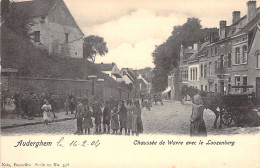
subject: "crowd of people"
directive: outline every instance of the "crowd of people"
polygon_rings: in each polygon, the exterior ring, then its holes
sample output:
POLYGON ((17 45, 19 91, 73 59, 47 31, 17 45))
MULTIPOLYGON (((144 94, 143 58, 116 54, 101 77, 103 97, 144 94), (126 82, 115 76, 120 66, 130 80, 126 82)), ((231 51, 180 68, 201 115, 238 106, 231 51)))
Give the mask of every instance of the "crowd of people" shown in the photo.
POLYGON ((9 90, 6 91, 2 91, 1 96, 1 109, 3 113, 9 111, 13 111, 24 119, 32 120, 35 117, 39 117, 43 116, 42 107, 44 103, 45 105, 45 100, 48 100, 49 102, 52 106, 52 111, 51 109, 54 119, 57 116, 54 114, 60 110, 64 109, 64 103, 68 97, 69 96, 63 95, 61 95, 53 93, 43 93, 39 94, 35 93, 31 93, 27 91, 23 92, 17 92, 13 94, 8 91, 9 90))
POLYGON ((39 94, 33 93, 26 91, 22 93, 17 92, 11 95, 9 91, 1 92, 1 106, 3 110, 12 110, 19 116, 23 119, 33 120, 35 116, 36 117, 42 117, 44 122, 47 126, 53 118, 57 118, 57 112, 61 111, 65 111, 65 115, 74 114, 77 121, 77 129, 76 134, 90 134, 93 127, 93 133, 98 134, 104 133, 107 134, 113 133, 112 134, 138 135, 143 132, 143 128, 141 116, 142 107, 146 107, 149 111, 152 105, 151 98, 147 97, 143 99, 137 99, 119 100, 115 98, 111 97, 107 101, 103 102, 102 100, 91 100, 91 102, 86 98, 77 97, 72 94, 68 95, 62 95, 47 93, 43 93, 39 94))

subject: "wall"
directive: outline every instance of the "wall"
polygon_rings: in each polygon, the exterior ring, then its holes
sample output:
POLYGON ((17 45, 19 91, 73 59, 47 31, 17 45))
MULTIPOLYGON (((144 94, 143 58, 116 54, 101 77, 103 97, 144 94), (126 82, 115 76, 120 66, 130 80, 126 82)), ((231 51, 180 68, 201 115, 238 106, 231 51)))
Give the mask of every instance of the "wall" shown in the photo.
POLYGON ((18 92, 16 91, 22 92, 26 91, 38 93, 51 93, 66 94, 74 93, 75 95, 83 97, 84 96, 91 96, 92 90, 92 85, 91 81, 87 80, 78 80, 62 79, 42 78, 37 78, 11 77, 10 76, 9 81, 7 76, 1 76, 2 88, 3 90, 7 90, 9 84, 9 90, 12 92, 18 92))

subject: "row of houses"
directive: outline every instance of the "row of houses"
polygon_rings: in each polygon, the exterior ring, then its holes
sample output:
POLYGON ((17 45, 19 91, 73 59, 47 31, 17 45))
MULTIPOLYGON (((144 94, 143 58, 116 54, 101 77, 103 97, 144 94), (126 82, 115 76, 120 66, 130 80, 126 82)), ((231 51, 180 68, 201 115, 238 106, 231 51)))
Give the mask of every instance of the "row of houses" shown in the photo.
POLYGON ((135 91, 136 96, 149 94, 151 91, 151 82, 148 77, 147 75, 141 73, 140 74, 138 70, 134 70, 130 68, 123 68, 120 70, 115 63, 108 64, 102 63, 98 64, 96 64, 96 65, 100 71, 106 74, 112 78, 119 83, 123 83, 130 86, 131 89, 134 93, 135 91))
POLYGON ((179 86, 185 84, 205 91, 214 92, 219 92, 223 94, 228 94, 232 92, 246 92, 248 91, 255 92, 258 97, 260 97, 260 8, 257 8, 256 1, 247 1, 247 14, 241 18, 240 11, 234 11, 232 14, 232 24, 228 26, 225 20, 220 20, 218 29, 213 29, 204 43, 199 43, 186 48, 181 47, 179 73, 178 75, 174 74, 177 71, 172 71, 168 77, 169 85, 174 91, 174 81, 179 82, 179 86), (244 86, 246 87, 232 89, 234 88, 231 86, 244 86), (176 78, 177 75, 179 79, 176 78))

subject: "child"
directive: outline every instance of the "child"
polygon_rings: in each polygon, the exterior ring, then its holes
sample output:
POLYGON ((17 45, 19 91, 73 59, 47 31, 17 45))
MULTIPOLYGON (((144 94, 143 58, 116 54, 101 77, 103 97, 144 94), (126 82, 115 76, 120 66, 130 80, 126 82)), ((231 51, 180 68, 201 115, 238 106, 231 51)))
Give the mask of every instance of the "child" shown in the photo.
POLYGON ((84 118, 82 122, 82 127, 84 131, 85 134, 91 134, 90 129, 91 128, 93 128, 93 124, 92 120, 91 116, 92 118, 92 113, 89 109, 88 103, 88 99, 86 98, 84 98, 83 101, 83 105, 84 109, 83 116, 84 118))
POLYGON ((126 128, 127 135, 130 135, 130 131, 132 128, 132 109, 128 109, 127 112, 126 128))
POLYGON ((111 114, 111 110, 109 104, 108 100, 107 102, 106 100, 105 105, 103 112, 103 127, 104 133, 106 133, 110 134, 110 126, 111 114))
POLYGON ((203 103, 204 104, 200 95, 198 94, 193 97, 193 99, 192 112, 190 120, 190 136, 207 136, 207 132, 204 120, 203 117, 204 107, 203 103))
POLYGON ((49 115, 50 117, 50 113, 52 108, 48 101, 45 99, 44 102, 44 104, 41 109, 44 110, 43 115, 44 124, 48 125, 48 120, 50 119, 49 115))
POLYGON ((113 130, 112 134, 117 134, 117 132, 119 128, 118 112, 117 106, 114 106, 113 110, 112 108, 112 112, 111 116, 112 114, 111 123, 111 129, 113 130))
POLYGON ((68 115, 69 107, 69 100, 67 98, 64 103, 64 109, 66 113, 65 115, 68 115))

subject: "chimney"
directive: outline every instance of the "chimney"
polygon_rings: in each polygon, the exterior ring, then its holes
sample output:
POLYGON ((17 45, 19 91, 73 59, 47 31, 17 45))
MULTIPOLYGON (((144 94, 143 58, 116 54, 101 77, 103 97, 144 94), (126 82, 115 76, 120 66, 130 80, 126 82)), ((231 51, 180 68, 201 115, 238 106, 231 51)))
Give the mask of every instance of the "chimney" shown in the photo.
POLYGON ((233 11, 232 16, 232 23, 234 23, 240 19, 240 11, 233 11))
POLYGON ((226 21, 225 20, 221 20, 219 24, 219 35, 220 39, 224 39, 225 37, 226 31, 225 33, 226 21))
POLYGON ((247 21, 248 23, 253 19, 256 17, 256 1, 248 1, 247 4, 248 9, 247 14, 247 21))

